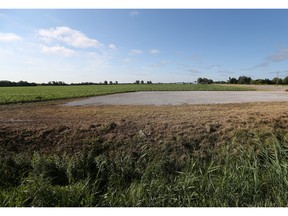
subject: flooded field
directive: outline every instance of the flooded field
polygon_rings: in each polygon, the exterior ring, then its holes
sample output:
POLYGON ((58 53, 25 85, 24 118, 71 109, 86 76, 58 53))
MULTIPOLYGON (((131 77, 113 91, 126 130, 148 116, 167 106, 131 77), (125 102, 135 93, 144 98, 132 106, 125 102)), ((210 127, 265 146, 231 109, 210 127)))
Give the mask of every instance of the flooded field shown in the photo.
POLYGON ((170 105, 193 104, 223 104, 230 103, 265 102, 275 102, 288 101, 288 93, 284 91, 217 91, 164 91, 166 92, 158 91, 154 91, 150 92, 141 92, 125 93, 102 96, 92 97, 84 99, 78 99, 65 105, 70 106, 74 106, 97 105, 170 105))

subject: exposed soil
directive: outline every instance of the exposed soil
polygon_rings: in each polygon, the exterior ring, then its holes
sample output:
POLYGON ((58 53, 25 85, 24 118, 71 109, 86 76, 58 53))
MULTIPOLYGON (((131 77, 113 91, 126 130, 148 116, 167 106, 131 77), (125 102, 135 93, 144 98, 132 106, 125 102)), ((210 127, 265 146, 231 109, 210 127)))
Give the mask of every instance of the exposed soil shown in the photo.
POLYGON ((58 101, 56 102, 32 103, 0 106, 0 151, 9 152, 34 151, 60 153, 66 152, 71 153, 89 148, 93 145, 104 144, 109 150, 112 155, 120 152, 124 153, 136 151, 144 146, 156 151, 160 149, 170 151, 180 155, 184 152, 196 152, 200 147, 211 146, 217 146, 231 140, 237 131, 242 130, 280 131, 284 133, 288 132, 288 102, 227 104, 209 105, 152 106, 92 106, 72 107, 62 106, 68 101, 58 101))

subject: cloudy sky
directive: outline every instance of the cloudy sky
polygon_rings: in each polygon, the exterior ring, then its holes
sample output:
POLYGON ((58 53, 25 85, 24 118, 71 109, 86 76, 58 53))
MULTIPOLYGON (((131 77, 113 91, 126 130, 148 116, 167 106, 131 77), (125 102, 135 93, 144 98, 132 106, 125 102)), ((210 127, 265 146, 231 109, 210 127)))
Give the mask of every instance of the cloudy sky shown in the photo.
POLYGON ((230 77, 238 77, 242 75, 250 76, 254 79, 261 78, 274 78, 278 70, 282 78, 288 75, 288 10, 257 9, 0 9, 0 80, 39 82, 46 82, 54 80, 68 82, 101 82, 105 81, 132 82, 136 80, 150 80, 154 82, 188 82, 195 81, 199 77, 205 77, 215 80, 226 80, 230 77))

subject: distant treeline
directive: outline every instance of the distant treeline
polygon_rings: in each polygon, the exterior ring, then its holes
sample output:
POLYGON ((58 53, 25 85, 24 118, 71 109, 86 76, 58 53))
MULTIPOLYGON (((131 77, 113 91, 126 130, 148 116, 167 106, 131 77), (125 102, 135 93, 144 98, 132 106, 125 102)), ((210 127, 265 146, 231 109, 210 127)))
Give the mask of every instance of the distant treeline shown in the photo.
POLYGON ((36 83, 32 82, 32 83, 25 81, 13 82, 5 80, 0 80, 0 87, 8 87, 25 86, 58 86, 75 85, 98 85, 98 83, 88 82, 78 83, 66 84, 65 82, 61 81, 51 81, 47 83, 36 83))
POLYGON ((288 77, 287 75, 284 79, 276 77, 271 80, 269 79, 259 79, 253 80, 249 77, 244 76, 240 76, 238 79, 229 77, 229 80, 226 82, 229 84, 288 84, 288 77))
MULTIPOLYGON (((283 78, 278 78, 276 77, 271 80, 269 79, 256 79, 254 80, 250 78, 252 77, 243 76, 239 76, 239 78, 229 77, 230 78, 226 81, 213 81, 212 79, 204 78, 199 77, 195 83, 202 84, 211 84, 215 83, 220 84, 257 84, 261 85, 266 84, 270 85, 277 84, 288 84, 288 76, 282 79, 283 78)), ((113 81, 115 82, 110 81, 98 82, 100 83, 88 82, 75 83, 67 84, 62 81, 50 81, 47 83, 38 83, 23 81, 22 80, 18 82, 13 82, 5 80, 0 80, 0 87, 24 86, 56 86, 77 85, 118 85, 118 81, 113 81)), ((137 80, 133 83, 124 83, 127 84, 152 84, 152 81, 149 81, 145 82, 142 80, 137 80)), ((194 82, 180 82, 184 84, 190 83, 191 84, 194 82)), ((160 84, 162 83, 157 83, 160 84)))
POLYGON ((30 83, 26 81, 13 82, 4 80, 1 81, 0 79, 0 86, 4 87, 17 86, 37 86, 37 84, 35 83, 30 83))
MULTIPOLYGON (((68 84, 62 81, 50 81, 47 83, 33 83, 35 82, 30 83, 26 81, 13 82, 5 80, 0 80, 0 87, 6 87, 29 86, 61 86, 72 85, 70 86, 77 85, 118 85, 118 81, 113 81, 115 82, 109 81, 109 82, 105 80, 104 82, 95 83, 93 82, 88 82, 74 83, 68 84)), ((124 83, 127 84, 144 84, 144 83, 143 79, 142 81, 137 80, 133 83, 124 83)), ((152 81, 148 81, 145 83, 149 84, 152 84, 152 81)))
POLYGON ((214 83, 231 84, 265 84, 271 85, 276 84, 288 84, 288 76, 282 79, 283 78, 278 78, 276 77, 271 80, 269 79, 254 79, 256 80, 251 79, 251 77, 244 76, 240 76, 238 79, 233 77, 229 77, 229 78, 226 82, 224 81, 219 81, 215 82, 211 79, 203 78, 198 78, 197 81, 198 84, 210 84, 214 83))

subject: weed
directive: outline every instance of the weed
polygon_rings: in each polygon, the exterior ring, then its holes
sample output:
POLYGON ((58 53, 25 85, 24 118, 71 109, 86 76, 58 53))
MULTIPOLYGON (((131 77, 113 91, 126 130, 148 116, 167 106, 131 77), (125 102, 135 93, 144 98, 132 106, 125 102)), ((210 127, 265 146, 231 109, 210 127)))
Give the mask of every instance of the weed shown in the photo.
MULTIPOLYGON (((288 176, 288 147, 285 132, 281 138, 268 131, 261 132, 245 129, 237 132, 232 141, 216 147, 205 148, 205 157, 189 152, 182 152, 186 155, 181 159, 177 157, 171 152, 163 151, 161 155, 150 150, 147 145, 137 144, 133 152, 126 155, 120 154, 110 158, 104 144, 95 145, 90 150, 71 154, 54 155, 36 153, 30 157, 18 154, 1 157, 1 174, 0 206, 133 206, 182 207, 195 206, 199 207, 220 206, 234 207, 265 206, 287 206, 288 176)), ((175 147, 184 145, 175 143, 175 147)), ((201 145, 197 151, 202 150, 201 145)))

